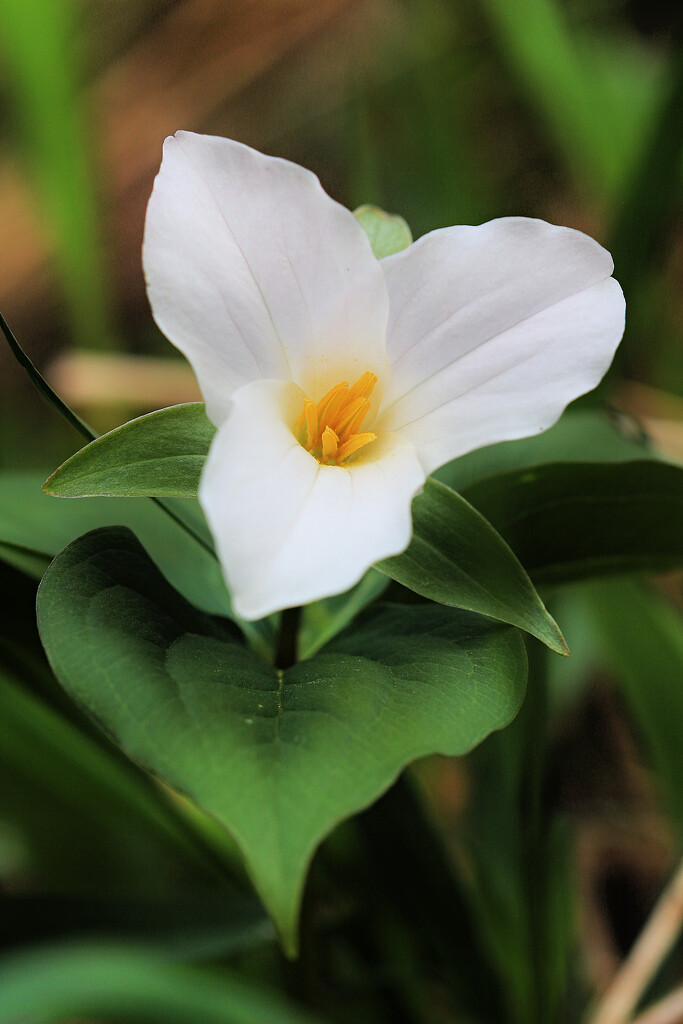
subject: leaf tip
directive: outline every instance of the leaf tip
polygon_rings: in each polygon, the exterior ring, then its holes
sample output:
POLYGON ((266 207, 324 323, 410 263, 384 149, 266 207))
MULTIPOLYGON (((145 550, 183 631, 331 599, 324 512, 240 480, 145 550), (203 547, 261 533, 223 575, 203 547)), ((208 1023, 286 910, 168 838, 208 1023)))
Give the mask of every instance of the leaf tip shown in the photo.
POLYGON ((570 657, 571 652, 559 627, 551 615, 547 615, 551 626, 551 632, 549 638, 545 641, 549 649, 564 657, 570 657))
POLYGON ((57 496, 58 492, 54 486, 54 480, 55 474, 53 474, 47 478, 47 479, 42 485, 42 490, 45 494, 53 496, 57 496))

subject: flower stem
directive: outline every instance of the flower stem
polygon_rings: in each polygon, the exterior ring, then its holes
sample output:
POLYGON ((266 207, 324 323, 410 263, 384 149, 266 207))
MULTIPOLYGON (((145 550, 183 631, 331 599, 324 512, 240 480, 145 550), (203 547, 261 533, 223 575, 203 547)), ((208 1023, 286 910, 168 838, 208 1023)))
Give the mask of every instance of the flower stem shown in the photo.
POLYGON ((679 987, 669 995, 650 1007, 633 1021, 633 1024, 679 1024, 683 1017, 683 987, 679 987))
POLYGON ((642 994, 658 970, 666 956, 677 939, 683 926, 683 860, 660 898, 638 939, 590 1019, 590 1024, 625 1024, 630 1020, 642 994))
POLYGON ((275 662, 276 667, 282 671, 296 664, 298 651, 298 635, 302 612, 301 606, 283 610, 281 615, 278 641, 275 662))

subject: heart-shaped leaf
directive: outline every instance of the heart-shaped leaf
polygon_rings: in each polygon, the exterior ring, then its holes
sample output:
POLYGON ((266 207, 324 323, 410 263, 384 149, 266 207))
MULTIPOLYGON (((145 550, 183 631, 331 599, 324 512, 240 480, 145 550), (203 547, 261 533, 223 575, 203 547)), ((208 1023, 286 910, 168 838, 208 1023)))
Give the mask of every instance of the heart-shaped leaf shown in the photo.
POLYGON ((189 403, 159 410, 132 420, 98 438, 78 451, 57 469, 44 484, 46 493, 62 497, 103 496, 196 496, 201 471, 216 428, 206 418, 203 403, 189 403))
POLYGON ((499 531, 524 564, 536 584, 551 584, 640 571, 661 571, 683 566, 683 468, 663 463, 645 460, 615 464, 571 463, 550 464, 507 473, 473 484, 464 493, 499 531))
POLYGON ((503 539, 481 514, 456 492, 435 480, 427 480, 423 493, 413 500, 413 537, 407 551, 378 563, 377 568, 416 593, 440 603, 481 613, 522 628, 558 653, 566 655, 568 650, 559 628, 547 611, 524 569, 503 539))
POLYGON ((518 631, 473 615, 435 606, 386 606, 368 613, 360 625, 339 635, 316 656, 282 673, 246 649, 236 626, 198 612, 168 585, 129 530, 99 529, 74 542, 54 560, 40 587, 38 605, 40 634, 55 672, 69 693, 112 733, 128 755, 189 796, 230 830, 240 847, 256 887, 274 919, 288 952, 295 951, 298 910, 306 871, 316 847, 338 822, 377 799, 409 761, 429 753, 462 754, 514 717, 523 697, 527 667, 523 643, 518 631))

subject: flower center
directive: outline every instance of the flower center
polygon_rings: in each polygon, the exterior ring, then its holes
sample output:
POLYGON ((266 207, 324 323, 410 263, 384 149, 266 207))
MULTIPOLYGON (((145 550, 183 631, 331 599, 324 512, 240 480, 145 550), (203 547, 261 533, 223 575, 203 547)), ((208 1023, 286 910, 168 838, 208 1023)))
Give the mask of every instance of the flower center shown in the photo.
POLYGON ((304 398, 303 409, 295 424, 294 432, 302 446, 308 451, 323 465, 340 465, 362 448, 376 439, 377 435, 371 432, 360 432, 360 428, 370 408, 370 397, 378 378, 370 372, 366 372, 350 387, 345 380, 333 387, 317 404, 308 398, 304 398))

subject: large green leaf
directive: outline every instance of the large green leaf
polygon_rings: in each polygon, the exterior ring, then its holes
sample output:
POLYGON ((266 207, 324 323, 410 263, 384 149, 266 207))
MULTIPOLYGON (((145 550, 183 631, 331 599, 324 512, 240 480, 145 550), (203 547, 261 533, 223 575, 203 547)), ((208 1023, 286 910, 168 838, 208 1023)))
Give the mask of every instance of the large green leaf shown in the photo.
POLYGON ((246 649, 235 626, 203 615, 172 590, 127 529, 101 529, 80 538, 55 559, 41 584, 38 602, 39 629, 54 671, 69 693, 115 736, 128 755, 192 798, 232 832, 244 855, 253 881, 275 921, 288 952, 296 949, 296 922, 305 874, 315 848, 337 823, 379 797, 408 762, 428 753, 461 754, 513 718, 523 697, 527 664, 519 632, 473 615, 435 606, 385 606, 367 614, 361 625, 338 636, 314 658, 281 673, 246 649))
POLYGON ((403 554, 381 561, 377 567, 393 579, 422 596, 446 605, 471 610, 517 626, 531 633, 557 653, 568 654, 567 647, 557 625, 547 611, 522 566, 505 542, 483 517, 461 496, 437 481, 428 480, 423 493, 413 501, 413 539, 403 554))
POLYGON ((275 997, 256 990, 224 971, 190 969, 183 965, 168 963, 160 952, 142 945, 111 945, 99 944, 48 947, 12 956, 0 963, 0 1024, 55 1024, 67 1020, 95 1017, 119 1024, 123 1019, 166 1024, 313 1024, 313 1019, 275 997))
POLYGON ((196 496, 200 475, 215 429, 206 417, 202 403, 189 403, 156 411, 128 422, 101 436, 77 452, 52 474, 43 487, 47 493, 62 497, 100 496, 196 496))
POLYGON ((665 570, 683 565, 683 468, 647 460, 605 465, 582 463, 549 464, 495 476, 466 488, 464 494, 504 537, 537 584, 553 584, 619 573, 665 570))

